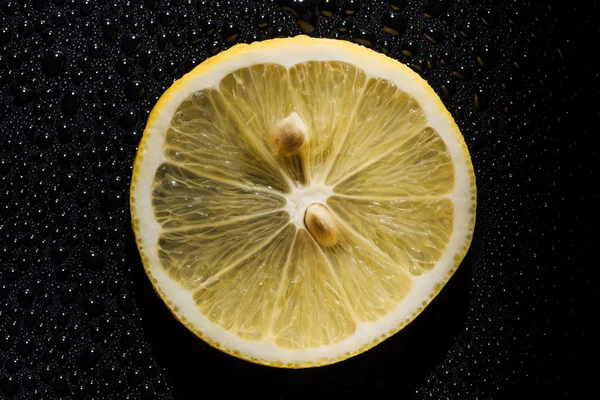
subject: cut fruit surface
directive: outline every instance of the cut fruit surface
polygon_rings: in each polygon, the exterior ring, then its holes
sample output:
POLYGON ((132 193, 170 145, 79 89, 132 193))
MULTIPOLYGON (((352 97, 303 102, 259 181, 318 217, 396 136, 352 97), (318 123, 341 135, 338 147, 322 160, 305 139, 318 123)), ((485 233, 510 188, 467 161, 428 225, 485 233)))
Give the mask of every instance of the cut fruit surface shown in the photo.
POLYGON ((459 265, 470 246, 475 220, 476 186, 469 153, 456 124, 432 89, 412 70, 386 56, 348 42, 300 36, 235 46, 201 64, 167 89, 151 113, 135 160, 130 199, 133 227, 144 267, 158 294, 182 323, 204 340, 223 351, 254 362, 281 367, 307 367, 334 363, 369 349, 405 326, 433 299, 459 265))

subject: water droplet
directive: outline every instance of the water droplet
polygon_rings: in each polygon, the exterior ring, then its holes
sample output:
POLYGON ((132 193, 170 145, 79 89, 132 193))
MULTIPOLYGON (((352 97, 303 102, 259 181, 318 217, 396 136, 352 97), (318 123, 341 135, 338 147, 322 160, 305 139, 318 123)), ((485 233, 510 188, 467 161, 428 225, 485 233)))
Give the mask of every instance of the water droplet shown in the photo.
POLYGON ((401 10, 405 8, 407 3, 407 0, 389 0, 390 7, 394 10, 397 11, 401 10))
POLYGON ((177 24, 180 26, 184 26, 187 24, 191 17, 190 15, 186 13, 183 13, 179 15, 177 19, 177 24))
POLYGON ((68 91, 63 97, 61 103, 61 108, 65 114, 74 114, 78 109, 80 105, 81 101, 80 97, 78 93, 74 91, 68 91))
POLYGON ((86 72, 82 71, 75 71, 73 74, 72 79, 74 83, 78 84, 82 83, 85 79, 87 75, 86 72))
POLYGON ((112 381, 118 378, 119 374, 119 370, 115 367, 113 366, 109 366, 102 371, 102 375, 106 381, 112 381))
POLYGON ((35 346, 33 342, 29 339, 22 339, 24 340, 20 340, 17 344, 17 349, 20 354, 25 357, 29 356, 30 355, 34 352, 35 348, 35 346))
POLYGON ((379 48, 382 53, 388 55, 392 45, 391 44, 389 41, 385 40, 381 41, 380 42, 380 46, 379 48))
POLYGON ((51 252, 51 260, 54 265, 59 265, 66 261, 69 255, 67 250, 63 247, 55 247, 51 252))
POLYGON ((513 114, 522 110, 522 104, 516 100, 512 99, 510 99, 505 102, 503 111, 507 114, 513 114))
POLYGON ((78 355, 77 360, 78 365, 85 369, 89 369, 95 366, 99 360, 100 356, 99 352, 95 348, 90 348, 83 351, 78 355))
POLYGON ((17 394, 20 390, 20 386, 15 378, 11 376, 5 376, 0 379, 0 389, 7 397, 11 397, 17 394))
POLYGON ((178 47, 182 45, 183 45, 184 41, 183 35, 181 33, 177 32, 176 33, 172 33, 169 37, 169 39, 173 45, 174 46, 178 47))
POLYGON ((23 36, 26 37, 32 34, 34 30, 33 28, 33 24, 26 20, 24 20, 19 23, 18 29, 18 33, 23 36))
POLYGON ((449 12, 444 12, 440 17, 440 21, 446 26, 450 26, 452 23, 454 19, 454 18, 451 12, 447 11, 449 12))
POLYGON ((65 55, 61 52, 52 52, 46 54, 43 59, 42 64, 42 70, 46 76, 51 77, 55 77, 59 75, 64 69, 65 63, 65 55))
POLYGON ((237 26, 232 22, 226 22, 223 26, 221 33, 221 35, 223 39, 226 43, 233 43, 237 41, 239 37, 240 33, 240 32, 237 26))
POLYGON ((417 48, 417 43, 413 41, 407 41, 402 44, 401 49, 401 54, 406 57, 412 57, 416 55, 418 47, 417 48))
POLYGON ((125 88, 125 92, 127 96, 130 100, 136 100, 141 98, 145 96, 146 90, 145 86, 140 82, 138 81, 133 81, 129 83, 128 83, 125 88))
POLYGON ((168 60, 165 66, 166 71, 174 78, 178 78, 180 75, 181 70, 181 66, 180 63, 173 60, 168 60))
POLYGON ((353 25, 352 21, 349 19, 344 19, 339 22, 337 29, 340 33, 346 33, 350 31, 352 29, 353 25))
POLYGON ((470 80, 472 77, 472 73, 471 69, 465 66, 459 65, 461 66, 455 66, 452 70, 452 75, 457 78, 461 80, 470 80))
POLYGON ((361 6, 360 0, 346 0, 343 4, 343 14, 349 16, 357 14, 360 10, 361 6))
POLYGON ((496 51, 492 48, 488 46, 480 46, 475 52, 476 60, 478 65, 482 68, 489 68, 495 65, 498 57, 496 51))
POLYGON ((8 27, 4 27, 0 28, 0 45, 4 45, 8 43, 10 41, 12 34, 8 27))
POLYGON ((102 45, 98 43, 94 43, 88 46, 88 53, 89 53, 91 57, 96 59, 102 57, 104 53, 104 49, 102 45))
POLYGON ((97 270, 101 268, 104 264, 104 258, 99 252, 92 250, 88 251, 85 255, 83 259, 84 263, 83 262, 84 266, 90 269, 97 270))
POLYGON ((336 13, 337 3, 336 5, 336 0, 321 0, 318 5, 318 8, 321 14, 326 17, 330 17, 334 14, 336 13))
POLYGON ((286 28, 282 27, 283 26, 278 26, 273 29, 270 36, 273 38, 283 38, 288 36, 289 34, 286 28))
POLYGON ((144 4, 148 9, 153 10, 157 8, 160 3, 160 0, 144 0, 144 4))
MULTIPOLYGON (((47 383, 51 381, 55 373, 54 368, 49 365, 44 365, 40 370, 40 377, 42 381, 47 383)), ((51 351, 49 351, 46 356, 45 358, 49 361, 53 358, 54 358, 54 353, 51 351), (49 354, 50 356, 47 355, 49 354)))
POLYGON ((57 394, 62 396, 68 394, 70 390, 69 385, 69 383, 66 377, 62 375, 58 375, 53 382, 52 386, 57 394))
POLYGON ((166 71, 161 67, 155 67, 153 70, 153 75, 155 79, 159 81, 164 79, 166 76, 166 71))
POLYGON ((439 44, 442 40, 442 36, 441 32, 433 28, 425 28, 423 32, 423 36, 429 41, 434 44, 439 44))
POLYGON ((136 386, 140 384, 143 381, 144 377, 140 370, 135 370, 128 374, 128 381, 132 386, 136 386))
POLYGON ((498 16, 496 12, 492 9, 487 8, 489 9, 482 9, 479 14, 479 19, 480 17, 481 22, 488 26, 494 26, 496 25, 498 16))
POLYGON ((309 11, 308 2, 307 0, 278 0, 277 3, 283 10, 288 11, 294 14, 294 16, 299 17, 308 12, 309 11))
POLYGON ((0 336, 0 350, 4 350, 5 351, 11 349, 13 344, 13 338, 10 334, 3 332, 0 336))
POLYGON ((128 313, 132 311, 133 309, 133 303, 130 298, 130 297, 124 294, 123 294, 118 297, 118 303, 120 307, 124 312, 128 313))
POLYGON ((404 30, 405 26, 405 22, 404 21, 399 14, 394 12, 391 12, 384 15, 382 19, 383 31, 393 36, 398 36, 402 34, 404 30))
POLYGON ((35 296, 34 294, 30 289, 26 288, 19 291, 18 298, 19 303, 22 307, 26 307, 30 306, 33 303, 35 296))
POLYGON ((153 388, 147 384, 143 386, 141 390, 141 394, 142 400, 152 400, 156 399, 156 396, 153 388))
POLYGON ((125 331, 122 335, 120 339, 120 343, 123 349, 126 349, 132 346, 135 342, 135 338, 132 332, 130 331, 125 331))
POLYGON ((359 44, 369 48, 372 48, 376 40, 376 39, 375 35, 365 30, 359 30, 352 33, 352 41, 359 44))
POLYGON ((469 21, 466 21, 459 29, 460 34, 465 38, 469 39, 474 37, 476 33, 476 29, 474 24, 469 21))
POLYGON ((521 84, 516 76, 511 74, 512 75, 506 75, 502 81, 501 86, 504 89, 510 92, 516 91, 521 84))
POLYGON ((193 45, 195 45, 201 43, 203 39, 203 36, 201 32, 196 30, 192 30, 188 32, 187 36, 187 40, 188 44, 193 45))
POLYGON ((37 382, 35 378, 33 376, 29 375, 23 378, 23 386, 29 389, 33 389, 37 387, 37 382))
POLYGON ((518 26, 522 25, 524 20, 524 15, 523 11, 515 8, 512 8, 508 13, 508 19, 509 23, 513 25, 518 26))
POLYGON ((158 22, 153 19, 147 19, 144 24, 145 27, 148 33, 154 34, 158 31, 159 27, 159 26, 158 22))
POLYGON ((51 44, 55 41, 56 37, 56 31, 55 31, 51 29, 48 29, 41 33, 42 38, 46 44, 51 44))
POLYGON ((35 92, 30 88, 26 86, 18 86, 14 88, 14 98, 15 104, 20 105, 25 104, 31 101, 35 96, 35 92))
POLYGON ((6 14, 7 15, 11 16, 17 13, 19 9, 17 2, 7 2, 2 5, 2 7, 3 9, 6 14))
POLYGON ((256 16, 256 26, 260 29, 264 29, 268 27, 269 23, 268 18, 266 15, 266 14, 261 13, 256 16))
POLYGON ((490 95, 488 90, 482 88, 478 88, 474 94, 473 97, 473 105, 476 111, 482 111, 484 110, 488 107, 490 99, 490 95))
POLYGON ((157 46, 160 51, 167 51, 171 46, 169 35, 166 34, 166 33, 162 33, 157 36, 157 46))
POLYGON ((116 41, 118 30, 118 28, 114 21, 113 21, 109 19, 105 19, 102 23, 102 34, 103 38, 112 42, 116 41))
POLYGON ((132 67, 130 63, 126 59, 122 59, 116 62, 115 68, 118 74, 123 77, 127 77, 132 71, 132 67))
POLYGON ((160 14, 159 19, 161 25, 166 26, 173 26, 176 20, 176 14, 170 11, 165 11, 160 14))
POLYGON ((412 69, 416 72, 420 74, 424 72, 426 68, 426 62, 422 59, 418 58, 414 58, 409 61, 408 60, 406 64, 412 69))
POLYGON ((154 64, 155 60, 155 55, 154 51, 150 50, 144 50, 140 53, 139 57, 139 61, 140 65, 141 66, 146 69, 147 69, 151 68, 154 64))
POLYGON ((79 4, 79 10, 82 15, 87 15, 91 13, 93 9, 94 5, 92 1, 90 0, 82 0, 79 4))
POLYGON ((247 7, 243 7, 240 12, 242 19, 247 20, 249 19, 252 14, 252 12, 251 8, 247 7))
POLYGON ((77 186, 77 180, 76 175, 72 172, 62 173, 60 180, 61 185, 63 189, 67 192, 71 192, 75 190, 77 186))
POLYGON ((439 57, 439 64, 442 65, 449 65, 452 63, 453 59, 453 55, 451 51, 447 50, 446 50, 442 52, 439 57))
POLYGON ((303 33, 309 34, 313 33, 316 29, 318 22, 317 14, 314 12, 307 12, 298 17, 297 22, 300 28, 303 33))
POLYGON ((137 52, 142 46, 142 40, 140 36, 136 34, 131 33, 123 36, 121 44, 121 48, 126 52, 131 54, 137 52))
POLYGON ((428 0, 426 4, 423 7, 424 16, 427 18, 437 18, 448 9, 449 5, 448 0, 428 0))
POLYGON ((36 32, 40 33, 42 32, 49 27, 48 21, 46 19, 40 18, 36 18, 38 19, 34 20, 34 28, 36 32))
POLYGON ((513 67, 518 70, 528 70, 531 64, 530 61, 530 58, 527 53, 522 53, 518 54, 515 54, 513 63, 513 67))

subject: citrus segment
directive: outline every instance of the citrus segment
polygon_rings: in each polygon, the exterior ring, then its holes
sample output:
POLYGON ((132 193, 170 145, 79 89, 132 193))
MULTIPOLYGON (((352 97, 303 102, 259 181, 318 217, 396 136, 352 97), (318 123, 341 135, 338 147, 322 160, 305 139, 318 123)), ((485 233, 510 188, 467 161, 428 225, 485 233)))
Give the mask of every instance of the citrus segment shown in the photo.
POLYGON ((357 104, 356 99, 362 94, 367 78, 365 72, 347 63, 339 62, 306 62, 292 66, 289 71, 291 84, 296 96, 299 113, 307 122, 311 136, 309 151, 309 172, 312 181, 324 181, 327 167, 332 162, 342 143, 342 139, 346 136, 357 104))
MULTIPOLYGON (((259 64, 246 68, 241 68, 229 74, 222 79, 219 86, 219 90, 228 106, 227 118, 237 121, 238 131, 258 144, 264 156, 271 153, 271 145, 270 141, 277 123, 289 116, 294 110, 294 104, 290 87, 287 69, 281 65, 271 64, 259 64)), ((294 157, 280 157, 270 162, 277 162, 293 181, 299 183, 305 183, 302 155, 294 157)))
POLYGON ((349 223, 354 230, 364 238, 368 238, 403 270, 414 275, 419 275, 432 269, 436 264, 445 250, 453 230, 454 210, 452 202, 445 198, 425 198, 413 200, 366 200, 334 196, 329 198, 327 203, 340 218, 349 223))
POLYGON ((392 197, 397 198, 404 197, 442 195, 450 193, 454 186, 454 167, 452 158, 448 151, 447 146, 436 131, 430 128, 426 128, 407 138, 397 146, 382 151, 364 164, 348 172, 341 182, 335 186, 335 191, 341 194, 392 197))
POLYGON ((321 248, 324 254, 344 290, 348 295, 347 299, 357 321, 362 323, 377 321, 389 313, 408 292, 411 285, 410 277, 389 258, 368 241, 362 238, 342 223, 340 229, 338 245, 328 248, 321 248))
POLYGON ((300 229, 297 234, 292 253, 281 284, 281 291, 278 296, 276 313, 273 315, 272 332, 275 344, 283 348, 296 349, 317 348, 326 344, 336 343, 348 337, 355 331, 357 323, 353 318, 352 311, 342 293, 342 289, 331 266, 327 262, 319 247, 306 230, 300 229))
POLYGON ((275 306, 276 296, 280 286, 287 283, 283 280, 283 273, 296 232, 295 226, 287 225, 285 229, 251 256, 228 270, 202 284, 194 294, 194 299, 200 311, 214 323, 234 334, 249 340, 264 340, 270 333, 270 325, 275 306))
POLYGON ((366 84, 363 95, 357 100, 357 105, 346 136, 342 139, 343 143, 325 182, 329 185, 333 185, 356 169, 370 164, 374 159, 402 145, 416 136, 426 127, 426 118, 422 109, 416 101, 389 81, 381 79, 371 78, 366 84))
POLYGON ((182 164, 197 174, 228 182, 241 183, 251 187, 256 186, 271 188, 286 193, 289 189, 285 177, 276 164, 264 156, 265 151, 254 137, 244 135, 239 123, 233 118, 221 93, 213 88, 192 93, 179 106, 173 117, 165 139, 164 150, 165 157, 174 163, 182 164))
POLYGON ((229 268, 233 267, 260 250, 275 237, 288 225, 289 217, 286 212, 276 212, 268 215, 250 218, 242 222, 235 222, 229 225, 213 226, 207 226, 163 232, 158 241, 158 250, 163 266, 173 278, 186 289, 194 289, 200 284, 229 268))
POLYGON ((182 166, 168 162, 162 164, 157 170, 155 177, 153 196, 153 205, 155 217, 164 230, 188 229, 193 227, 225 224, 235 221, 241 222, 258 214, 270 213, 278 209, 282 209, 286 204, 285 198, 270 191, 264 191, 260 189, 231 184, 226 182, 199 176, 182 166))

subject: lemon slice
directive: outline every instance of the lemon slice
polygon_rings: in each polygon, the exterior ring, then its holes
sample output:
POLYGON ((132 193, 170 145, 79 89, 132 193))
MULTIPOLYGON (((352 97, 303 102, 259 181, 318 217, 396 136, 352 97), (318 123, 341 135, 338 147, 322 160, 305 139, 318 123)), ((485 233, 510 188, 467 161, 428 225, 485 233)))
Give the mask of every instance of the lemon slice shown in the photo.
POLYGON ((365 351, 395 333, 415 318, 441 289, 462 261, 470 244, 475 221, 476 187, 470 156, 458 127, 431 88, 409 68, 383 55, 349 42, 300 36, 236 46, 200 64, 165 92, 151 113, 135 161, 130 198, 133 226, 144 267, 154 286, 178 320, 211 345, 240 358, 267 365, 296 368, 331 364, 365 351))

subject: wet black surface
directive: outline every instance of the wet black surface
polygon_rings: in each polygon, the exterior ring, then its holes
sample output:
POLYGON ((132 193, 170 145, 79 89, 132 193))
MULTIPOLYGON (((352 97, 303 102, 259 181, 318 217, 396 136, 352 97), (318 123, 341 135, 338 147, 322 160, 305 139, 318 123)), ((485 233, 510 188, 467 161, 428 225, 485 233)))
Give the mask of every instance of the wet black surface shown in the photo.
POLYGON ((419 0, 367 1, 146 0, 142 1, 0 0, 0 398, 33 399, 75 398, 198 399, 215 387, 220 393, 283 399, 359 394, 371 398, 489 399, 522 398, 593 398, 598 356, 598 286, 594 279, 598 265, 598 152, 593 143, 600 121, 598 46, 600 37, 597 2, 568 6, 564 3, 419 0), (438 91, 463 132, 472 155, 478 183, 478 219, 472 248, 456 275, 426 311, 400 333, 365 354, 334 366, 300 371, 286 371, 251 365, 209 348, 176 322, 154 293, 142 270, 129 223, 128 193, 132 162, 148 113, 164 89, 202 60, 237 43, 301 33, 355 40, 411 65, 438 91))

